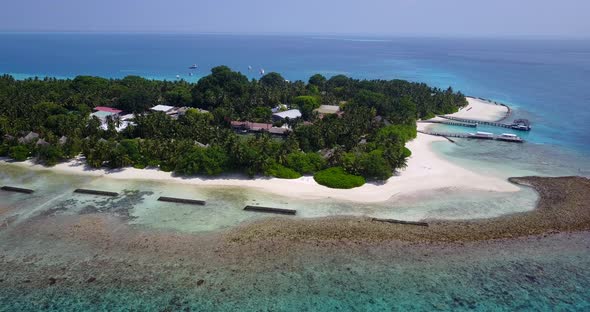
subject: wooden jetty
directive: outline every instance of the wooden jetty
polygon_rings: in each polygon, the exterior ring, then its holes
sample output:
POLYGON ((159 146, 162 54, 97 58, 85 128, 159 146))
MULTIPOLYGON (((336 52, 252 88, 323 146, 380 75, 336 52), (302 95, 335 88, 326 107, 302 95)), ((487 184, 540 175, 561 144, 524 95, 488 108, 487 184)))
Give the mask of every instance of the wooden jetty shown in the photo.
POLYGON ((422 121, 419 121, 419 123, 433 123, 449 125, 456 126, 469 127, 473 128, 477 127, 477 124, 475 123, 469 123, 456 121, 444 120, 426 120, 422 121))
POLYGON ((87 194, 94 195, 109 196, 114 197, 119 195, 118 193, 114 192, 102 191, 98 190, 82 189, 77 189, 73 191, 76 193, 87 194))
POLYGON ((382 222, 396 224, 411 225, 428 227, 429 226, 428 223, 424 222, 408 221, 399 220, 393 219, 386 219, 376 218, 372 218, 371 221, 378 222, 382 222))
POLYGON ((458 133, 444 132, 426 131, 422 130, 418 130, 417 132, 429 135, 439 136, 449 138, 447 137, 464 138, 469 138, 469 133, 458 133))
POLYGON ((244 207, 244 210, 249 211, 261 212, 270 213, 293 215, 297 214, 296 213, 296 210, 292 209, 278 208, 267 207, 259 206, 249 206, 251 205, 244 207))
POLYGON ((503 123, 499 122, 484 121, 468 119, 451 116, 443 115, 439 115, 438 117, 459 122, 468 123, 487 125, 498 127, 508 128, 510 129, 524 131, 530 131, 531 129, 529 122, 526 120, 521 119, 514 123, 510 124, 503 123))
POLYGON ((449 137, 460 138, 473 139, 494 140, 517 143, 523 143, 524 140, 517 136, 512 137, 500 135, 496 135, 490 134, 487 135, 475 133, 476 134, 470 133, 462 133, 440 132, 428 131, 422 130, 418 130, 417 132, 429 135, 445 137, 446 139, 451 141, 454 143, 449 137))
POLYGON ((34 192, 34 190, 22 188, 17 187, 5 186, 4 186, 0 188, 0 189, 4 191, 16 192, 21 193, 30 194, 34 192))
POLYGON ((205 205, 206 203, 207 202, 202 200, 186 199, 181 198, 167 197, 163 196, 156 199, 159 201, 169 202, 186 204, 199 205, 205 205))

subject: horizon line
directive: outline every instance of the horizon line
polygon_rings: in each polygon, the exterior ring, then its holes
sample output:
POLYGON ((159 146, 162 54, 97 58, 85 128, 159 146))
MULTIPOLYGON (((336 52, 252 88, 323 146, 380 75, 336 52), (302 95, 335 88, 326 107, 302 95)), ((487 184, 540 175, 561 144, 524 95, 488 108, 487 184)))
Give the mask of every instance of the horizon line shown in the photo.
POLYGON ((590 35, 562 35, 540 34, 446 34, 424 33, 417 34, 401 33, 351 33, 293 32, 205 32, 183 31, 139 31, 85 30, 0 30, 0 34, 101 34, 124 35, 138 34, 155 35, 209 35, 232 36, 288 36, 292 37, 307 36, 313 36, 342 37, 349 36, 379 38, 413 38, 436 39, 531 39, 535 40, 546 39, 560 39, 581 40, 590 39, 590 35))

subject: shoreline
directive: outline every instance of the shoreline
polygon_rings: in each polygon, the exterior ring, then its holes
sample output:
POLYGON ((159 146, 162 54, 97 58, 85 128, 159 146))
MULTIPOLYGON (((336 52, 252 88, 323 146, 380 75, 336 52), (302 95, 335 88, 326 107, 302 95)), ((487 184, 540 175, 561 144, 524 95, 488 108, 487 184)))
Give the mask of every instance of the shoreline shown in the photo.
MULTIPOLYGON (((59 173, 74 175, 82 175, 121 180, 146 180, 199 186, 244 187, 292 198, 307 199, 332 199, 363 203, 374 203, 383 202, 396 197, 443 189, 475 190, 497 192, 515 192, 520 191, 518 187, 501 178, 488 176, 474 172, 442 158, 434 151, 431 145, 435 142, 447 141, 443 138, 418 133, 417 138, 407 143, 407 147, 412 151, 412 156, 408 160, 408 166, 386 181, 379 184, 369 183, 353 189, 333 189, 317 184, 311 175, 292 180, 275 178, 261 178, 249 179, 240 175, 228 175, 210 178, 204 177, 177 177, 168 172, 164 172, 157 169, 145 169, 125 168, 120 170, 92 169, 87 167, 82 159, 76 159, 50 167, 39 165, 30 160, 20 163, 3 161, 3 163, 34 170, 47 170, 59 173)), ((490 121, 506 111, 503 106, 490 105, 485 102, 471 98, 470 105, 457 112, 458 116, 467 109, 475 111, 479 117, 490 121)), ((426 125, 418 124, 419 130, 426 125)))
MULTIPOLYGON (((505 112, 501 118, 492 121, 497 122, 501 122, 511 117, 513 111, 510 106, 507 105, 502 103, 487 99, 479 97, 471 96, 466 96, 466 97, 469 103, 471 99, 473 103, 474 102, 480 102, 484 104, 494 105, 498 106, 502 106, 501 111, 505 110, 505 112)), ((461 109, 467 108, 468 110, 469 105, 465 107, 461 109)), ((495 107, 498 108, 500 107, 495 107)))
POLYGON ((244 244, 271 239, 294 241, 331 241, 335 240, 371 242, 398 241, 413 243, 455 243, 480 242, 500 240, 511 240, 529 237, 544 237, 548 234, 590 232, 590 179, 582 177, 509 177, 511 183, 533 188, 541 196, 535 208, 530 211, 514 213, 492 218, 465 220, 427 220, 428 227, 403 224, 376 222, 367 217, 331 217, 302 220, 274 218, 256 221, 232 229, 226 234, 228 242, 244 244))
POLYGON ((467 96, 468 106, 463 107, 457 112, 453 114, 448 115, 461 118, 477 120, 481 121, 500 122, 510 117, 512 111, 509 106, 486 99, 467 96))

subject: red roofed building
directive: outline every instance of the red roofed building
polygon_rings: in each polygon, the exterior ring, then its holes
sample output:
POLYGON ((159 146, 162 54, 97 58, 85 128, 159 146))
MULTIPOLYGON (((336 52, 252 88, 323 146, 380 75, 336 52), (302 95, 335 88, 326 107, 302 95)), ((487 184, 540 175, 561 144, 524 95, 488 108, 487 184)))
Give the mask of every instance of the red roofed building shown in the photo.
POLYGON ((95 111, 107 112, 109 113, 118 114, 122 112, 122 110, 119 110, 114 108, 108 107, 99 106, 94 108, 95 111))
POLYGON ((269 132, 270 134, 281 135, 286 135, 291 130, 287 128, 275 127, 271 124, 265 123, 257 123, 245 121, 231 121, 231 125, 234 129, 245 130, 252 132, 269 132))

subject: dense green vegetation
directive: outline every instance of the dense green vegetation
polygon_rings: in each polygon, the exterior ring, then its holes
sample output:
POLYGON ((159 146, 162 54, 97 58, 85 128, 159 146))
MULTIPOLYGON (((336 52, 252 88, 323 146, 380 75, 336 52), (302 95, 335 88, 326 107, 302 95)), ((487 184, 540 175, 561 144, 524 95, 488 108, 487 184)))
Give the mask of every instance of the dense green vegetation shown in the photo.
POLYGON ((225 172, 243 172, 251 176, 261 174, 294 179, 303 174, 313 174, 328 167, 340 167, 348 173, 372 180, 387 179, 397 169, 404 167, 410 152, 403 145, 416 136, 415 120, 436 114, 453 112, 466 103, 465 96, 451 89, 443 90, 401 80, 358 80, 339 75, 328 79, 316 74, 306 83, 302 81, 289 82, 276 73, 270 73, 257 80, 248 81, 247 77, 224 66, 220 66, 194 84, 183 81, 155 81, 132 76, 121 79, 111 79, 83 76, 65 80, 51 78, 16 80, 9 76, 0 76, 0 155, 21 161, 31 157, 48 166, 82 155, 90 167, 119 168, 129 166, 138 168, 155 167, 181 175, 215 175, 225 172), (266 133, 243 136, 231 130, 229 120, 264 122, 271 123, 271 108, 281 104, 300 109, 303 115, 301 119, 287 121, 293 130, 288 136, 281 138, 273 137, 266 133), (99 119, 88 117, 95 106, 111 106, 136 115, 133 125, 120 132, 115 131, 122 121, 117 118, 109 118, 104 130, 99 119), (174 119, 163 113, 148 113, 148 109, 158 104, 195 108, 174 119), (329 115, 320 118, 313 110, 322 104, 341 105, 343 116, 329 115), (24 139, 30 131, 40 134, 38 138, 24 139))
POLYGON ((333 167, 316 172, 314 176, 315 181, 320 184, 331 188, 348 189, 361 186, 366 183, 364 177, 355 175, 347 173, 343 168, 339 167, 333 167))

